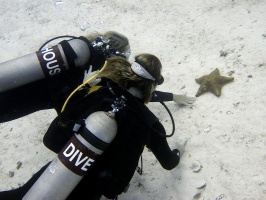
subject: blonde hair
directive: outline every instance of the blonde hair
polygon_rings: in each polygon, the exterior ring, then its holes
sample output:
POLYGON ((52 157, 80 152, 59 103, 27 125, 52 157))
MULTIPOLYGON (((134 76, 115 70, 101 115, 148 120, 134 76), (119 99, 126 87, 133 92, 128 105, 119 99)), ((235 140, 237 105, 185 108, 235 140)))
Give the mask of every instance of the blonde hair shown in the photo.
MULTIPOLYGON (((119 57, 110 57, 107 61, 105 68, 97 75, 98 79, 103 77, 111 80, 117 84, 125 90, 131 87, 136 87, 141 91, 142 95, 142 99, 144 103, 148 103, 151 99, 152 93, 157 84, 154 81, 143 78, 134 73, 131 69, 131 65, 126 59, 119 57)), ((155 56, 151 54, 141 54, 135 57, 135 61, 142 65, 154 78, 159 79, 161 76, 161 70, 162 66, 160 60, 155 56)))

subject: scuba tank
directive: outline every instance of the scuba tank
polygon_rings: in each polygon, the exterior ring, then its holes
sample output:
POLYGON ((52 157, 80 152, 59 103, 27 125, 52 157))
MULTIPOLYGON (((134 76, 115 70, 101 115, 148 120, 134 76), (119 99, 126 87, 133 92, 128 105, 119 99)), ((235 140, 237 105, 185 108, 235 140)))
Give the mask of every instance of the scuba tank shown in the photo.
POLYGON ((43 173, 26 194, 23 198, 23 200, 31 200, 35 199, 42 200, 62 200, 67 198, 68 196, 87 172, 89 172, 90 168, 95 160, 106 150, 116 135, 117 131, 117 124, 114 118, 115 117, 115 113, 125 106, 125 97, 122 96, 112 104, 113 110, 108 112, 98 111, 91 114, 86 118, 84 127, 75 134, 71 138, 59 153, 57 157, 53 160, 43 173))
POLYGON ((78 38, 76 37, 68 41, 64 40, 57 45, 44 49, 40 49, 39 51, 2 63, 0 63, 0 92, 4 92, 14 88, 16 88, 38 80, 57 75, 65 70, 69 70, 73 66, 78 67, 82 66, 88 62, 90 58, 90 46, 89 42, 86 38, 82 37, 78 38))

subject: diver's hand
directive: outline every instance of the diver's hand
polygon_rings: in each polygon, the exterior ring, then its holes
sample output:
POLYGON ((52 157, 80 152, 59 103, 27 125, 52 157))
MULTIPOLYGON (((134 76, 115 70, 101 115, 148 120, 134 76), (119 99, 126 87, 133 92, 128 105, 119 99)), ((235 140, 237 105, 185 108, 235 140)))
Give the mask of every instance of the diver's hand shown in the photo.
MULTIPOLYGON (((88 71, 86 70, 84 70, 84 74, 83 83, 87 81, 89 79, 94 75, 97 73, 98 73, 99 70, 93 71, 92 73, 92 67, 91 65, 88 71)), ((90 86, 93 86, 97 84, 101 81, 98 77, 97 79, 94 79, 88 83, 90 86)))
POLYGON ((181 95, 173 94, 173 101, 180 105, 183 105, 190 106, 195 102, 196 98, 197 97, 190 97, 185 95, 181 95))

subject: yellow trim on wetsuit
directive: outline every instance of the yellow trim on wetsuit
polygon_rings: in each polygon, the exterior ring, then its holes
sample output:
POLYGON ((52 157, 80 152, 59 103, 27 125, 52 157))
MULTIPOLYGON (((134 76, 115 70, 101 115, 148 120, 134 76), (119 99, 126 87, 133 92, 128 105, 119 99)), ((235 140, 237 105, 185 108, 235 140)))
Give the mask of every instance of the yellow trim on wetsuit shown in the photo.
POLYGON ((96 91, 103 86, 94 85, 96 86, 92 86, 89 90, 88 94, 90 94, 95 91, 96 91))
POLYGON ((106 60, 104 64, 104 65, 100 71, 95 74, 90 78, 82 84, 77 87, 68 97, 65 102, 61 110, 61 112, 63 112, 69 100, 74 94, 74 93, 84 86, 88 83, 92 81, 94 79, 95 79, 98 74, 103 71, 106 66, 107 62, 106 60))

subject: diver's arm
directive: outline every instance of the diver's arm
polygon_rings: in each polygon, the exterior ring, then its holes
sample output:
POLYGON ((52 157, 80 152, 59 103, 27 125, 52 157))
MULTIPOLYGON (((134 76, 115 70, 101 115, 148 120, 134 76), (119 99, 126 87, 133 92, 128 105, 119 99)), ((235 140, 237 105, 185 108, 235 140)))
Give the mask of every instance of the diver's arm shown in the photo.
POLYGON ((52 108, 50 101, 49 94, 46 88, 46 81, 47 80, 43 79, 29 84, 12 89, 4 92, 0 92, 0 123, 2 123, 17 119, 33 113, 40 110, 48 109, 52 108))
POLYGON ((171 93, 158 91, 155 91, 152 96, 152 98, 150 102, 155 102, 164 101, 162 102, 169 101, 173 101, 178 104, 180 105, 184 105, 188 106, 192 105, 195 101, 196 99, 195 97, 191 97, 184 95, 179 95, 171 93))
POLYGON ((190 97, 185 95, 181 95, 173 94, 173 101, 178 104, 181 105, 191 106, 195 101, 196 99, 196 97, 190 97))
MULTIPOLYGON (((149 145, 146 146, 153 152, 153 153, 164 169, 170 170, 177 166, 179 162, 179 152, 177 149, 171 150, 167 142, 166 138, 161 136, 157 133, 154 131, 152 131, 152 133, 149 145)), ((151 126, 156 129, 158 131, 163 134, 166 134, 163 125, 158 121, 151 126)))
POLYGON ((154 91, 152 97, 152 98, 150 102, 155 102, 164 101, 162 102, 169 101, 173 101, 173 93, 164 92, 158 91, 154 91))

